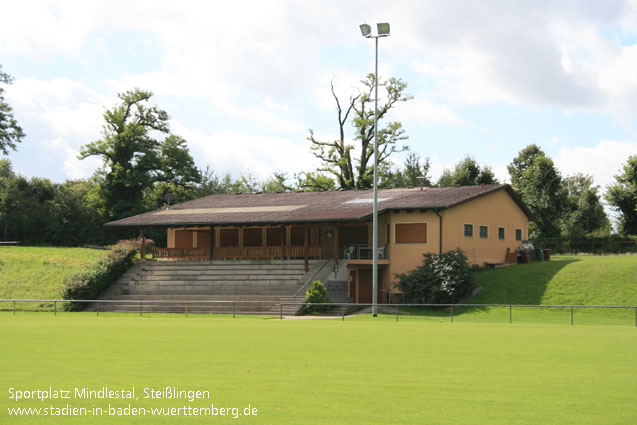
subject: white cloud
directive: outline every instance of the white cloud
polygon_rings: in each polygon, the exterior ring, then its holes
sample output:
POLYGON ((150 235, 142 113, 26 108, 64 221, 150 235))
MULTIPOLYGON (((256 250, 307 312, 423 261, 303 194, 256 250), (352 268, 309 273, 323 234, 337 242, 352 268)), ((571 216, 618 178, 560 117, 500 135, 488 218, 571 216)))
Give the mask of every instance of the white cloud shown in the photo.
POLYGON ((423 126, 430 124, 444 124, 460 126, 465 125, 465 122, 448 106, 437 104, 421 97, 416 98, 396 105, 392 114, 393 119, 400 121, 410 121, 415 122, 423 126))
POLYGON ((103 105, 107 104, 113 100, 94 91, 84 84, 68 79, 54 79, 49 82, 28 78, 23 78, 15 81, 13 85, 7 87, 7 98, 18 116, 26 117, 30 121, 38 121, 46 125, 47 131, 54 135, 75 138, 87 142, 99 138, 101 128, 103 123, 102 116, 104 109, 103 105))
POLYGON ((625 163, 629 156, 637 154, 637 142, 602 140, 596 146, 590 147, 567 147, 560 149, 558 153, 553 159, 556 166, 564 176, 580 173, 588 174, 593 176, 595 185, 599 185, 603 193, 606 188, 606 186, 614 182, 614 176, 620 172, 623 163, 625 163))
POLYGON ((89 157, 83 160, 78 159, 79 151, 71 147, 65 139, 58 137, 50 142, 50 145, 55 148, 58 154, 63 154, 64 159, 63 166, 66 177, 70 179, 82 179, 90 177, 101 164, 101 161, 95 157, 89 157))
POLYGON ((288 139, 276 137, 269 137, 228 130, 224 130, 209 134, 199 129, 188 128, 178 122, 174 122, 172 126, 176 132, 188 141, 192 156, 200 167, 209 164, 215 172, 221 173, 229 172, 235 176, 248 172, 261 179, 268 177, 275 171, 285 171, 291 176, 294 172, 305 171, 316 168, 316 162, 314 158, 309 152, 309 143, 297 143, 288 139))

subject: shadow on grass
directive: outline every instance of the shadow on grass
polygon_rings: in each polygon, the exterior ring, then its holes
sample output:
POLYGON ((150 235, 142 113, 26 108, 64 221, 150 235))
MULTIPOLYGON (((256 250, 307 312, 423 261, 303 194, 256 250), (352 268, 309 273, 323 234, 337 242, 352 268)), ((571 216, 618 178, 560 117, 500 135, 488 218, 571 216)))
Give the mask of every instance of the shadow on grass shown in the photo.
MULTIPOLYGON (((566 258, 542 262, 537 262, 493 269, 486 269, 478 271, 474 276, 476 286, 483 286, 483 291, 473 298, 467 301, 468 304, 487 304, 540 305, 549 283, 557 273, 569 264, 581 260, 573 258, 566 258)), ((438 317, 449 317, 451 312, 446 308, 431 308, 401 307, 401 309, 413 315, 428 316, 433 318, 438 317)), ((488 311, 492 307, 456 307, 453 312, 454 316, 458 316, 488 311)))

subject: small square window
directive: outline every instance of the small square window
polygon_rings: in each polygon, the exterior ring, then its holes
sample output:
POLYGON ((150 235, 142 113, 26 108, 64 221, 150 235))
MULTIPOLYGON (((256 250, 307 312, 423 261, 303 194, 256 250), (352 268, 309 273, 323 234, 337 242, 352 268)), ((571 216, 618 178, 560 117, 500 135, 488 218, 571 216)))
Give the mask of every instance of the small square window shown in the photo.
POLYGON ((480 228, 480 238, 488 238, 488 226, 481 225, 480 228))
POLYGON ((522 229, 516 229, 515 232, 516 241, 522 241, 522 229))
POLYGON ((473 237, 473 225, 471 224, 464 224, 464 236, 467 237, 473 237))
POLYGON ((498 234, 499 240, 505 240, 505 228, 503 227, 499 227, 498 230, 498 234))

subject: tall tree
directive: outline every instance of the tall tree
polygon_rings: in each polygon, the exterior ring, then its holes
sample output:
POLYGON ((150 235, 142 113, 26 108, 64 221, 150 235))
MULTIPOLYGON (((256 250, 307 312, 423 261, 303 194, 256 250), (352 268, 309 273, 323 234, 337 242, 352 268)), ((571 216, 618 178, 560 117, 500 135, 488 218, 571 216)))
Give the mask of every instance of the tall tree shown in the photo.
POLYGON ((182 186, 198 181, 199 176, 183 140, 175 136, 169 136, 163 141, 157 140, 154 135, 169 135, 168 114, 157 107, 148 105, 152 92, 136 89, 118 95, 120 103, 104 113, 105 124, 102 139, 83 146, 80 153, 80 160, 92 156, 100 156, 103 160, 101 192, 107 219, 117 219, 145 211, 144 196, 152 187, 155 182, 167 182, 182 186))
MULTIPOLYGON (((339 133, 339 138, 332 141, 320 141, 315 136, 314 131, 310 129, 311 152, 323 162, 317 173, 307 173, 306 179, 328 175, 332 175, 341 189, 369 188, 373 185, 374 125, 375 110, 373 94, 376 80, 374 74, 370 74, 362 82, 362 87, 357 95, 352 95, 344 106, 335 92, 333 81, 331 85, 331 92, 336 104, 339 133), (354 128, 354 138, 359 144, 358 158, 354 157, 355 147, 346 141, 345 128, 352 114, 351 123, 354 128)), ((384 97, 379 99, 377 119, 379 123, 378 134, 378 167, 387 167, 386 161, 393 153, 408 149, 404 146, 398 146, 398 142, 407 139, 400 122, 389 122, 383 127, 380 123, 396 103, 411 100, 412 96, 406 93, 407 84, 399 79, 391 78, 385 81, 378 80, 379 89, 384 91, 384 97)), ((306 182, 306 186, 312 186, 312 182, 306 182)))
POLYGON ((429 175, 430 165, 430 161, 427 157, 423 162, 418 154, 414 152, 410 152, 406 158, 403 169, 391 170, 383 174, 381 181, 380 186, 386 188, 395 188, 423 186, 428 187, 433 186, 429 175))
POLYGON ((615 176, 616 182, 607 188, 606 199, 613 209, 620 214, 618 219, 621 233, 637 235, 637 155, 631 155, 623 166, 623 172, 615 176))
POLYGON ((13 171, 9 159, 0 159, 0 222, 2 226, 2 230, 3 240, 7 242, 8 238, 10 215, 14 210, 16 199, 19 193, 17 186, 17 177, 13 171))
POLYGON ((445 169, 438 181, 438 186, 468 186, 486 184, 497 184, 498 181, 490 167, 485 165, 481 167, 471 156, 467 156, 456 164, 453 169, 445 169))
POLYGON ((564 211, 564 205, 566 201, 566 193, 563 189, 561 175, 554 165, 553 161, 536 145, 532 144, 523 149, 507 168, 511 177, 511 184, 535 216, 537 221, 531 229, 533 236, 551 237, 560 235, 560 220, 564 211))
POLYGON ((568 236, 583 236, 593 234, 610 234, 610 223, 602 205, 598 191, 599 187, 593 185, 593 180, 592 176, 579 173, 563 179, 563 189, 567 194, 564 217, 563 215, 562 233, 568 236))
POLYGON ((12 109, 4 99, 4 89, 1 84, 10 84, 13 82, 13 78, 2 71, 2 66, 0 63, 0 153, 7 155, 10 149, 16 150, 16 144, 21 142, 25 135, 22 129, 18 124, 13 115, 12 109))

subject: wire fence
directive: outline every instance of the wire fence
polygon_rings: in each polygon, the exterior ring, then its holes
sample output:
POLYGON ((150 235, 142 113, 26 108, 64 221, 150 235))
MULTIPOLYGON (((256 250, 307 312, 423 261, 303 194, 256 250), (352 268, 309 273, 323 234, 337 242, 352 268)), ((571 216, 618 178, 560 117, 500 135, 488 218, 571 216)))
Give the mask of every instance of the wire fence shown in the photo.
MULTIPOLYGON (((49 312, 56 316, 60 313, 66 313, 71 305, 81 305, 84 312, 93 312, 97 315, 115 312, 133 314, 141 316, 160 313, 176 313, 185 315, 224 314, 235 318, 239 315, 260 315, 277 317, 282 320, 305 314, 305 318, 312 317, 339 318, 343 321, 352 319, 369 317, 372 304, 283 302, 220 300, 71 300, 58 299, 44 300, 22 299, 0 299, 0 310, 14 315, 26 312, 49 312)), ((563 305, 485 304, 378 304, 377 308, 379 319, 404 320, 421 320, 483 322, 533 322, 560 323, 574 325, 578 320, 586 324, 620 324, 637 326, 637 306, 563 305), (537 312, 548 312, 552 314, 542 316, 537 312)))

